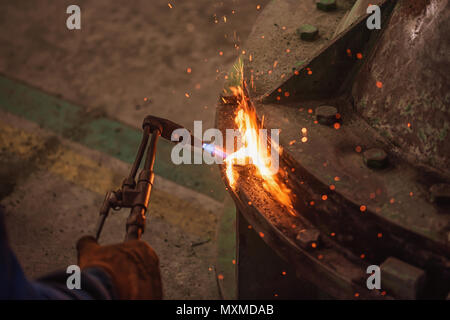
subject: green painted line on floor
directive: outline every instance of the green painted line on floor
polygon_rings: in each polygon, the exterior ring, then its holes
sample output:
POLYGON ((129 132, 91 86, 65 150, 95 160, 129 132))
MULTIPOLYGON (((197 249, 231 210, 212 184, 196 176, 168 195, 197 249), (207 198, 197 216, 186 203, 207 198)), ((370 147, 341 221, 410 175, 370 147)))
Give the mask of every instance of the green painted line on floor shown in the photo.
POLYGON ((218 274, 222 275, 224 280, 221 285, 221 294, 225 300, 232 300, 237 299, 236 262, 236 208, 232 200, 229 196, 224 203, 224 208, 218 226, 218 235, 217 248, 218 252, 216 269, 218 274))
MULTIPOLYGON (((79 143, 89 148, 98 150, 128 163, 133 163, 141 137, 140 124, 135 128, 102 116, 86 113, 84 108, 45 93, 37 89, 0 75, 0 109, 39 124, 42 128, 47 129, 65 138, 79 143)), ((174 182, 207 195, 219 201, 223 201, 226 192, 217 167, 212 165, 174 165, 170 157, 173 144, 161 138, 158 143, 158 150, 156 158, 155 173, 174 182)))

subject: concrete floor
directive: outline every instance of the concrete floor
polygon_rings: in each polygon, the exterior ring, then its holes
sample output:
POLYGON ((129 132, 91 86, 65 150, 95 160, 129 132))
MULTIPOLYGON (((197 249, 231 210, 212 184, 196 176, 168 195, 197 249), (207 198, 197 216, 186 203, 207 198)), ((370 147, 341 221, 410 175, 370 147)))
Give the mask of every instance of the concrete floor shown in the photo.
MULTIPOLYGON (((10 240, 28 276, 35 277, 76 262, 74 244, 79 237, 92 232, 104 192, 118 186, 129 168, 130 157, 124 157, 120 146, 130 148, 119 132, 125 126, 138 131, 145 114, 167 117, 191 129, 195 120, 203 120, 203 128, 213 127, 216 101, 223 85, 225 75, 240 52, 235 46, 241 46, 266 1, 214 1, 210 0, 170 1, 173 7, 169 8, 167 0, 77 1, 82 13, 82 30, 69 32, 66 27, 66 7, 75 2, 42 0, 26 1, 0 0, 0 71, 3 76, 0 87, 4 94, 0 99, 0 203, 5 209, 10 240), (70 130, 58 130, 67 125, 55 115, 66 100, 79 107, 79 118, 96 118, 101 123, 112 120, 118 128, 116 150, 103 149, 77 135, 77 130, 87 124, 82 121, 73 123, 70 130), (39 112, 54 102, 58 108, 52 113, 39 112), (7 90, 8 79, 15 79, 7 90)), ((218 224, 226 201, 225 191, 219 187, 210 188, 202 179, 218 179, 209 173, 195 174, 187 169, 174 176, 170 169, 160 169, 151 200, 150 218, 144 239, 152 245, 160 256, 166 299, 213 299, 219 297, 214 269, 216 262, 218 224)), ((102 238, 103 243, 120 242, 123 238, 127 211, 123 210, 108 219, 102 238)), ((68 107, 63 116, 71 113, 74 107, 68 107)))
POLYGON ((66 9, 73 1, 53 1, 49 0, 17 1, 1 0, 0 21, 0 45, 1 49, 0 70, 4 73, 24 81, 34 86, 84 106, 89 110, 96 110, 135 127, 149 113, 163 117, 167 117, 189 128, 193 127, 193 120, 203 120, 205 128, 213 125, 215 104, 223 85, 224 77, 240 51, 236 50, 234 44, 241 45, 251 30, 255 18, 262 9, 256 10, 257 3, 263 5, 264 1, 233 0, 225 1, 200 0, 190 1, 172 1, 173 9, 169 9, 167 0, 76 1, 81 6, 82 28, 79 32, 66 29, 66 9), (187 74, 187 68, 191 68, 192 72, 187 74), (148 98, 150 102, 144 102, 144 98, 148 98))

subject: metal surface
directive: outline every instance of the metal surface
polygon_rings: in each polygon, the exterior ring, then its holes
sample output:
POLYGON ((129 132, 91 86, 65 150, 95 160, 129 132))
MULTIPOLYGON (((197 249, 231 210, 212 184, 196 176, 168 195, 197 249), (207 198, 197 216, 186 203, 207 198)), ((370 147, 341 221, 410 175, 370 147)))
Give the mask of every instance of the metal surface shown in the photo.
POLYGON ((322 297, 327 296, 310 283, 306 281, 301 281, 296 275, 296 270, 294 266, 280 259, 272 249, 268 246, 240 212, 237 212, 236 218, 237 234, 237 249, 236 274, 239 284, 237 288, 237 298, 240 299, 310 299, 322 297), (269 270, 273 272, 268 273, 269 270))
POLYGON ((399 1, 375 48, 358 74, 353 85, 352 94, 356 111, 391 144, 391 150, 411 162, 417 162, 450 180, 450 145, 448 141, 450 126, 450 55, 450 43, 447 38, 450 31, 450 8, 447 0, 434 0, 406 1, 399 1), (377 82, 382 83, 382 88, 377 87, 377 82))
MULTIPOLYGON (((339 23, 353 5, 353 0, 340 0, 337 10, 332 12, 324 12, 317 9, 314 1, 281 0, 269 3, 259 17, 245 45, 244 68, 245 77, 249 82, 251 89, 249 93, 252 98, 259 99, 274 91, 283 83, 293 75, 295 70, 300 70, 309 63, 315 55, 328 45, 334 34, 339 23), (310 42, 300 41, 296 30, 303 24, 311 24, 319 29, 319 37, 314 41, 310 42), (252 78, 256 84, 252 87, 250 83, 252 78)), ((313 70, 313 75, 319 70, 313 70)))
MULTIPOLYGON (((264 116, 264 127, 282 129, 280 144, 283 148, 281 174, 293 192, 295 209, 299 216, 293 217, 263 190, 261 181, 253 175, 251 167, 241 168, 240 179, 236 189, 228 188, 239 210, 258 233, 265 234, 262 238, 279 256, 296 268, 297 273, 331 296, 337 298, 386 298, 391 294, 396 298, 396 292, 380 292, 368 290, 365 283, 367 265, 381 264, 390 257, 394 257, 426 272, 426 282, 415 298, 444 298, 450 289, 450 261, 448 206, 430 202, 430 185, 447 182, 449 149, 441 148, 432 155, 434 163, 414 160, 427 158, 429 152, 413 139, 406 143, 401 134, 392 138, 381 133, 380 128, 369 121, 372 114, 383 114, 384 124, 394 130, 400 130, 403 104, 389 104, 398 117, 390 117, 384 106, 393 99, 409 101, 413 100, 425 106, 421 112, 434 111, 421 118, 418 114, 418 121, 435 133, 441 132, 448 121, 448 110, 442 106, 448 103, 448 82, 444 74, 436 69, 440 66, 442 71, 448 62, 447 50, 441 51, 436 41, 445 39, 444 35, 438 36, 434 31, 438 21, 442 21, 443 29, 447 31, 448 12, 439 11, 448 1, 421 1, 410 6, 408 1, 380 1, 383 27, 381 31, 369 31, 365 25, 366 13, 361 9, 367 1, 357 1, 353 9, 342 12, 341 21, 335 24, 336 38, 324 43, 302 43, 299 49, 289 52, 297 57, 302 55, 304 62, 300 67, 291 69, 291 76, 280 77, 280 71, 255 75, 281 55, 279 69, 292 68, 294 59, 286 59, 277 48, 284 48, 285 39, 282 33, 272 34, 267 21, 258 20, 246 49, 256 57, 266 56, 245 64, 245 79, 249 84, 249 95, 260 119, 264 116), (322 105, 336 106, 340 121, 338 126, 324 126, 315 122, 314 111, 322 105), (415 38, 435 40, 427 52, 424 45, 405 47, 408 43, 402 35, 413 25, 421 30, 415 38), (316 247, 301 246, 297 238, 299 230, 316 229, 320 231, 320 241, 316 247), (369 149, 378 149, 385 153, 380 166, 366 166, 369 149), (433 70, 421 68, 420 63, 427 60, 424 51, 432 56, 433 70), (428 83, 419 88, 421 83, 407 74, 403 70, 415 70, 417 75, 428 83), (384 48, 408 51, 405 56, 419 58, 415 63, 399 54, 384 48), (271 34, 269 45, 262 46, 259 34, 271 34), (371 106, 361 110, 362 97, 371 99, 371 106), (301 128, 307 128, 307 142, 301 143, 301 128), (437 85, 429 78, 437 73, 437 85), (420 154, 418 158, 411 157, 413 149, 420 154), (428 92, 435 94, 431 100, 427 98, 428 92), (399 35, 399 42, 389 30, 399 35)), ((233 119, 235 103, 231 96, 217 107, 216 125, 223 130, 234 127, 233 119)), ((307 6, 290 14, 317 17, 317 12, 307 6)), ((276 20, 279 10, 261 16, 276 20)), ((292 1, 282 1, 280 8, 292 8, 292 1)), ((299 19, 298 24, 314 22, 299 19)))
MULTIPOLYGON (((238 209, 256 232, 262 235, 262 239, 280 256, 300 274, 328 295, 334 297, 345 299, 357 293, 362 297, 375 299, 383 297, 380 292, 371 292, 365 288, 364 273, 362 266, 366 265, 366 261, 360 261, 346 252, 345 255, 335 248, 335 244, 328 239, 328 235, 324 234, 324 244, 316 248, 303 249, 296 243, 296 237, 299 231, 313 226, 311 222, 300 216, 294 217, 264 190, 261 181, 252 174, 252 167, 242 167, 240 173, 246 179, 240 179, 236 190, 228 186, 228 189, 238 209)), ((217 127, 223 130, 232 127, 234 115, 233 103, 224 105, 218 107, 217 127)), ((311 209, 303 205, 300 201, 296 201, 295 206, 297 212, 305 213, 311 209)), ((302 190, 290 183, 290 187, 294 188, 294 193, 298 195, 306 194, 305 190, 302 190)), ((221 172, 224 176, 224 167, 221 172)))

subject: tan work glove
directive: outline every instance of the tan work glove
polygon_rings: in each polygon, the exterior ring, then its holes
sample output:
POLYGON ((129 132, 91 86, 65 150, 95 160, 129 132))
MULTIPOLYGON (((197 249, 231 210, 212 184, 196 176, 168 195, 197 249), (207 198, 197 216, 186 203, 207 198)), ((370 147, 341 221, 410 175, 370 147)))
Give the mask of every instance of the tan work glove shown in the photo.
POLYGON ((118 244, 101 246, 96 241, 94 237, 90 236, 86 236, 77 241, 78 263, 81 269, 89 267, 97 267, 101 268, 111 276, 112 280, 120 299, 162 299, 162 288, 159 264, 159 260, 155 252, 146 242, 139 240, 133 240, 118 244))

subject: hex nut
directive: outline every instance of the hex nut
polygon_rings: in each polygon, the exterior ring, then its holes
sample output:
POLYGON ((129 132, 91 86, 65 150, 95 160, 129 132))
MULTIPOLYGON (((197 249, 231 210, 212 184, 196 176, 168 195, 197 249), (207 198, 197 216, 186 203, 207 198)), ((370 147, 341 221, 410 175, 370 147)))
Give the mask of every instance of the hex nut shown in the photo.
POLYGON ((299 232, 296 237, 297 243, 304 249, 311 248, 311 245, 314 243, 318 244, 318 242, 320 239, 320 231, 314 228, 310 228, 312 229, 304 229, 299 232))
POLYGON ((387 166, 388 162, 388 158, 387 154, 384 150, 377 148, 374 148, 364 151, 363 156, 364 163, 370 168, 375 169, 379 169, 384 168, 387 166))
POLYGON ((450 204, 450 184, 442 183, 438 184, 435 184, 430 187, 430 195, 431 201, 439 205, 446 205, 450 204))
POLYGON ((336 10, 337 8, 336 0, 318 0, 316 3, 317 9, 328 12, 331 11, 336 10))
POLYGON ((302 40, 309 41, 313 41, 317 38, 318 34, 318 28, 312 25, 308 24, 304 24, 297 29, 297 33, 300 37, 302 40))
POLYGON ((316 108, 315 112, 316 116, 316 120, 321 124, 330 126, 337 122, 338 122, 338 120, 337 116, 338 112, 337 108, 336 108, 332 106, 320 106, 316 108))
POLYGON ((381 274, 382 289, 392 293, 396 298, 405 299, 416 299, 425 285, 425 271, 393 257, 389 257, 380 265, 381 274))

